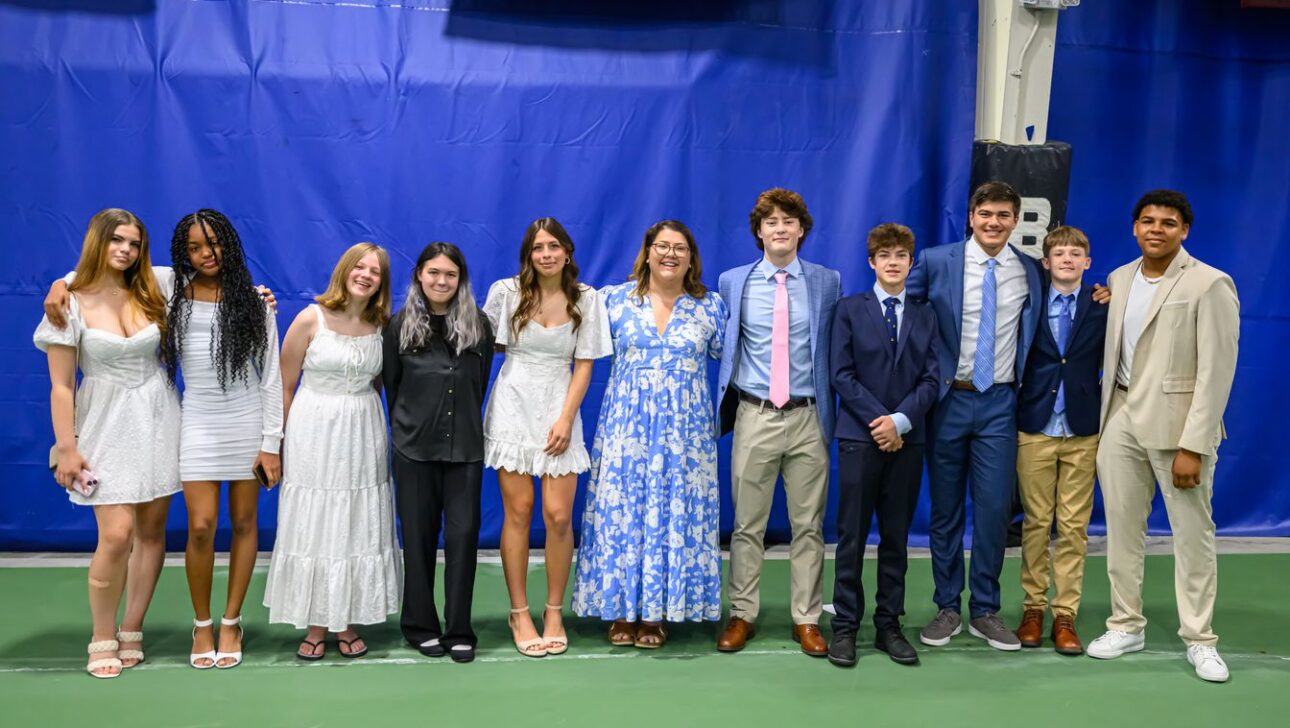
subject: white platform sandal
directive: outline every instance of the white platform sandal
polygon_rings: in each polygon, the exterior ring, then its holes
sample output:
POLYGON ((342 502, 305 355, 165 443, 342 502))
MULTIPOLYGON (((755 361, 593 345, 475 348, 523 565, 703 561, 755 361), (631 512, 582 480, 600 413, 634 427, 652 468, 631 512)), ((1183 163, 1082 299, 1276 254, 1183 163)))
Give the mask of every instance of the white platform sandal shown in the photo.
MULTIPOLYGON (((119 676, 122 665, 120 658, 115 656, 106 658, 101 658, 89 661, 86 666, 86 671, 93 677, 103 679, 115 678, 119 676), (95 673, 98 669, 117 667, 119 672, 113 673, 95 673)), ((116 652, 119 648, 118 640, 103 640, 89 643, 87 649, 88 654, 111 652, 116 652)))
MULTIPOLYGON (((122 662, 122 669, 129 669, 144 662, 145 658, 145 652, 141 649, 126 649, 118 651, 118 657, 122 662), (135 660, 133 664, 127 665, 123 662, 126 660, 135 660)), ((143 644, 144 635, 142 631, 124 631, 118 630, 116 634, 116 639, 119 642, 130 642, 143 644)))
MULTIPOLYGON (((240 650, 233 652, 228 652, 218 651, 215 655, 215 667, 219 669, 231 669, 241 664, 243 656, 243 652, 240 650), (220 660, 229 659, 234 660, 230 663, 226 664, 220 664, 220 660)), ((244 632, 240 626, 241 620, 241 614, 238 617, 231 619, 221 617, 220 622, 221 626, 221 630, 225 627, 237 627, 239 634, 239 642, 244 638, 244 632)))
MULTIPOLYGON (((214 650, 203 652, 190 654, 190 666, 196 669, 203 670, 214 668, 218 653, 214 650), (208 660, 209 664, 197 664, 202 660, 208 660)), ((197 629, 212 626, 214 622, 210 619, 202 620, 193 619, 193 638, 195 641, 195 634, 197 629)))

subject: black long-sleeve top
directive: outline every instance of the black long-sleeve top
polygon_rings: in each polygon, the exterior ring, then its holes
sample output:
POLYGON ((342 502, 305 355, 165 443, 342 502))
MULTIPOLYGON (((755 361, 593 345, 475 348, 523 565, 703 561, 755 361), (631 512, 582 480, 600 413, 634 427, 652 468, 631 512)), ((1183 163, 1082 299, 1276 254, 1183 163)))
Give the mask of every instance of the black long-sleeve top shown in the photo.
POLYGON ((384 329, 382 378, 387 398, 393 447, 406 459, 421 462, 474 462, 483 460, 484 447, 482 409, 494 354, 494 336, 490 324, 483 312, 478 313, 486 335, 473 347, 457 354, 443 337, 445 316, 431 315, 432 332, 423 348, 401 351, 399 335, 404 312, 400 310, 384 329))

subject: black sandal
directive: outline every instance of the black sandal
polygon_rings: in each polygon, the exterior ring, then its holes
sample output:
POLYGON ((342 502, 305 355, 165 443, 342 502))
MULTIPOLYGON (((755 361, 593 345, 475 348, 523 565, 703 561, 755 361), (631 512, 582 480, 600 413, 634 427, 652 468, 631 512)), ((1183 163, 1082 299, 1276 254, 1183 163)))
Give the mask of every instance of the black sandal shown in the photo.
POLYGON ((310 649, 310 654, 304 654, 298 649, 295 654, 297 658, 303 661, 317 661, 322 660, 326 653, 326 640, 312 641, 305 639, 301 641, 301 645, 308 645, 310 649), (315 654, 315 650, 321 645, 323 650, 315 654))
POLYGON ((344 640, 337 636, 338 647, 338 651, 342 657, 351 659, 361 657, 368 653, 368 647, 365 643, 362 651, 353 651, 351 646, 356 642, 363 641, 362 637, 356 635, 354 639, 350 640, 344 640), (350 648, 350 651, 348 652, 341 648, 342 644, 345 648, 350 648))

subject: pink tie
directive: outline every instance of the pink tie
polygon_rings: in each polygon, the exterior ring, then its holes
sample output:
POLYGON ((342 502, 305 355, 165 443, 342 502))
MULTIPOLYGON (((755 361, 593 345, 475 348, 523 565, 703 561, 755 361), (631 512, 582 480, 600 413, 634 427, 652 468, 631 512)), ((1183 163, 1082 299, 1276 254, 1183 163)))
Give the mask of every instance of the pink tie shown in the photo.
POLYGON ((782 407, 789 399, 789 376, 790 372, 789 351, 789 302, 786 281, 788 273, 780 269, 775 275, 777 285, 773 313, 769 399, 777 407, 782 407))

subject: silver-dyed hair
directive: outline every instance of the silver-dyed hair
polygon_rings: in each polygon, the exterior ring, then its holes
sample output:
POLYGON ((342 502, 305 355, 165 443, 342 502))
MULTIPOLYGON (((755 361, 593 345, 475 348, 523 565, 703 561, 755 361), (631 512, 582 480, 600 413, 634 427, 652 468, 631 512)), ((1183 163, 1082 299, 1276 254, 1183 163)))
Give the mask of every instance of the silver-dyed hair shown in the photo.
POLYGON ((419 258, 418 264, 414 269, 405 299, 400 330, 400 348, 405 351, 423 348, 431 333, 431 322, 428 302, 421 288, 418 275, 425 262, 441 255, 448 257, 459 269, 459 282, 457 291, 449 306, 445 321, 445 338, 458 354, 478 344, 484 337, 485 333, 465 264, 464 258, 456 247, 448 243, 431 243, 419 258))

